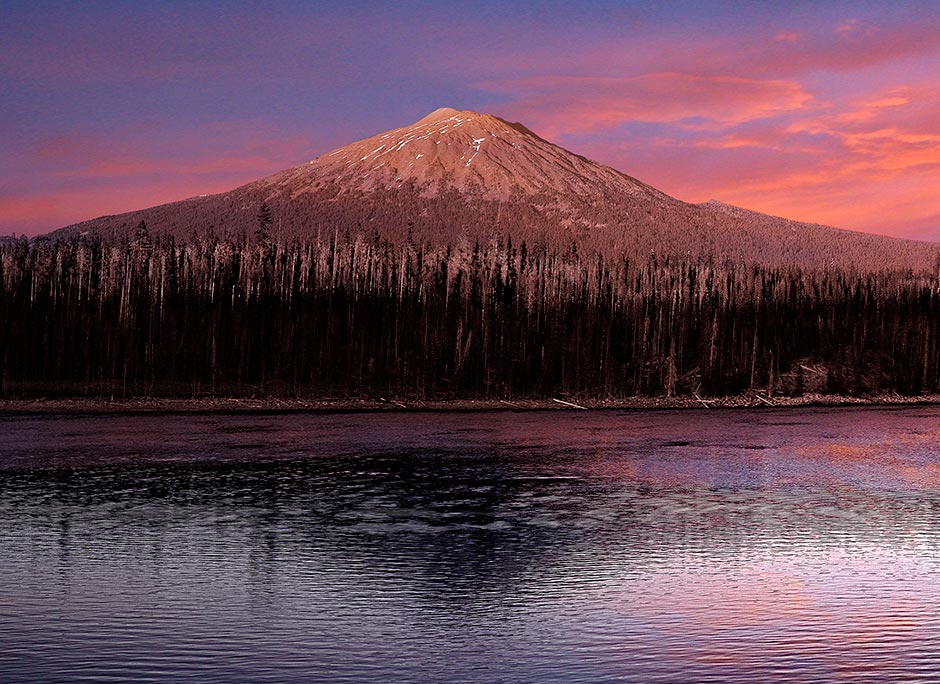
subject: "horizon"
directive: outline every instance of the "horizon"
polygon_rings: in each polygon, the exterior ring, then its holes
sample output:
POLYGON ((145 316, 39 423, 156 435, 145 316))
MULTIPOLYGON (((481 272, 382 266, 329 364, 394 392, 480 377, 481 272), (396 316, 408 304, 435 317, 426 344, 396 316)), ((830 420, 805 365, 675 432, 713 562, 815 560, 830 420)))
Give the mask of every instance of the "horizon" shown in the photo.
POLYGON ((265 9, 249 3, 192 7, 176 2, 143 9, 121 2, 84 3, 80 8, 15 2, 8 5, 0 57, 2 160, 0 164, 0 235, 38 235, 79 221, 231 189, 386 130, 407 125, 446 105, 520 122, 551 142, 634 177, 684 201, 697 204, 711 199, 784 218, 909 239, 940 241, 940 213, 931 192, 940 178, 936 125, 940 91, 936 86, 940 7, 917 2, 896 10, 873 3, 799 3, 789 8, 735 7, 733 3, 592 3, 591 11, 526 2, 447 9, 426 2, 393 9, 365 1, 335 9, 287 1, 265 9))

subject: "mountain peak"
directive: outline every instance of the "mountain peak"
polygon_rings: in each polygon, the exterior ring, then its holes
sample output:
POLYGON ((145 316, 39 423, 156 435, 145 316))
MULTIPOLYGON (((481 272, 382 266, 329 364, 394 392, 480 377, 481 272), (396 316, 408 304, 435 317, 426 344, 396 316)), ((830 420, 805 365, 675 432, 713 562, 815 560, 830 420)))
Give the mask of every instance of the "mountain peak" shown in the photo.
POLYGON ((418 123, 438 121, 460 115, 462 113, 469 114, 473 114, 475 113, 468 110, 462 112, 454 108, 446 107, 440 107, 418 121, 418 123))
POLYGON ((444 107, 436 110, 413 124, 376 135, 329 152, 304 165, 261 182, 277 186, 276 191, 296 194, 334 183, 346 190, 368 192, 398 188, 413 183, 425 195, 432 196, 446 190, 477 193, 489 199, 504 200, 514 195, 536 195, 546 193, 568 199, 660 193, 618 171, 570 152, 543 139, 521 124, 509 122, 490 114, 444 107))

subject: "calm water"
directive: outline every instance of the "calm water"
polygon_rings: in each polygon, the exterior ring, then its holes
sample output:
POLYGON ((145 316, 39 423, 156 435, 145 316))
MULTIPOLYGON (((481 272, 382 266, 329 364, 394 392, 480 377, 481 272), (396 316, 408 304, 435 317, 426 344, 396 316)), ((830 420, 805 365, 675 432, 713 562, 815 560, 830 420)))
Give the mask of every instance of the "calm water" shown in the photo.
POLYGON ((0 682, 697 682, 940 681, 940 409, 813 410, 663 413, 575 412, 456 414, 0 417, 0 682))

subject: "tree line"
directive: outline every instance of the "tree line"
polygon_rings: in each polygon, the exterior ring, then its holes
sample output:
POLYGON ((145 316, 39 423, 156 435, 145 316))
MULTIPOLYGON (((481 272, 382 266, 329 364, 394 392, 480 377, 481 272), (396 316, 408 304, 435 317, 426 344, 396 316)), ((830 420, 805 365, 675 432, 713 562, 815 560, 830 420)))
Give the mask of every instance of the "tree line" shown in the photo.
POLYGON ((815 391, 861 394, 890 391, 908 394, 936 391, 940 380, 940 283, 936 273, 904 271, 858 272, 759 266, 708 259, 611 256, 577 247, 516 244, 508 237, 434 245, 413 236, 393 243, 374 233, 320 232, 306 236, 271 237, 268 218, 255 235, 231 237, 151 235, 144 224, 126 238, 104 239, 94 234, 0 241, 0 392, 4 396, 337 396, 441 398, 673 395, 719 396, 753 389, 792 394, 815 391))

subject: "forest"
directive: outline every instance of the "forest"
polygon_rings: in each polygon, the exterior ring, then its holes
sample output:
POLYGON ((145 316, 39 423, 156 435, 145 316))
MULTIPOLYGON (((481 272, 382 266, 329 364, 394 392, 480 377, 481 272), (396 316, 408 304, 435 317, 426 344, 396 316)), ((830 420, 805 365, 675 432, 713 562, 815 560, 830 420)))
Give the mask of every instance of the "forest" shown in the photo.
POLYGON ((5 397, 54 396, 138 397, 143 396, 239 396, 453 398, 574 397, 617 398, 644 395, 712 397, 759 389, 769 394, 834 393, 853 394, 934 392, 940 382, 940 282, 935 272, 786 268, 704 259, 610 257, 601 252, 513 242, 509 237, 437 246, 413 237, 392 243, 375 233, 322 232, 311 236, 273 237, 262 228, 255 236, 152 236, 143 223, 133 235, 108 240, 94 234, 0 240, 0 394, 5 397))
POLYGON ((177 241, 198 242, 210 235, 237 243, 246 235, 253 236, 258 228, 258 213, 263 203, 270 208, 269 235, 286 243, 316 239, 316 235, 363 235, 372 239, 376 234, 396 245, 410 241, 434 250, 464 242, 486 246, 496 237, 564 253, 574 242, 583 253, 601 253, 606 260, 625 258, 636 264, 654 255, 660 260, 698 258, 751 263, 767 269, 795 265, 805 269, 839 269, 870 272, 886 268, 920 271, 935 270, 940 261, 940 245, 843 230, 792 221, 715 202, 694 205, 664 196, 635 196, 605 197, 602 201, 584 197, 534 195, 499 201, 466 191, 447 190, 430 196, 413 184, 367 192, 349 190, 334 182, 327 182, 317 189, 250 184, 227 193, 190 199, 115 216, 106 216, 60 229, 51 235, 53 239, 94 235, 121 245, 133 240, 141 221, 153 235, 173 235, 177 241))

